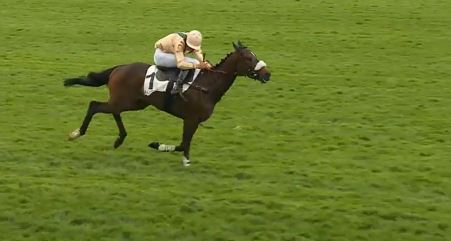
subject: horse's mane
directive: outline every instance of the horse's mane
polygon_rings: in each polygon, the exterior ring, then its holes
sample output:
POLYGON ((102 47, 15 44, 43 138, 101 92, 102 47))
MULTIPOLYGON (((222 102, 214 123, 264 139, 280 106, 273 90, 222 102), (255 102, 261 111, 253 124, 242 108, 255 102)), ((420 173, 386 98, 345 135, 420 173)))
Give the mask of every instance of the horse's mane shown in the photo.
POLYGON ((238 44, 235 44, 234 42, 233 46, 235 49, 235 51, 233 52, 228 53, 224 58, 219 61, 220 62, 216 64, 213 68, 216 68, 223 63, 233 54, 239 50, 243 49, 247 49, 247 47, 238 40, 238 44))
MULTIPOLYGON (((218 67, 227 60, 230 56, 236 52, 236 51, 232 52, 231 52, 226 55, 223 59, 221 59, 219 63, 214 66, 214 68, 217 68, 218 67)), ((239 41, 238 40, 238 45, 236 45, 237 48, 240 49, 244 49, 248 48, 244 45, 239 41)), ((235 46, 235 44, 233 45, 235 46)))
POLYGON ((217 68, 218 67, 228 59, 234 52, 231 52, 227 54, 224 58, 220 60, 220 62, 215 65, 214 68, 217 68))

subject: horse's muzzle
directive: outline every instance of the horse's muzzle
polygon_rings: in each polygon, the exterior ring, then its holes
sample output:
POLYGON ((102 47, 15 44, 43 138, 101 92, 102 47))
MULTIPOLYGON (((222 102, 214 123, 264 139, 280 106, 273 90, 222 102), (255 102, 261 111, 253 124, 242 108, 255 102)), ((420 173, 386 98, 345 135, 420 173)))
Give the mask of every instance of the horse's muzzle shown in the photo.
POLYGON ((264 74, 261 79, 262 79, 262 82, 265 83, 270 80, 270 76, 272 75, 268 72, 264 74))

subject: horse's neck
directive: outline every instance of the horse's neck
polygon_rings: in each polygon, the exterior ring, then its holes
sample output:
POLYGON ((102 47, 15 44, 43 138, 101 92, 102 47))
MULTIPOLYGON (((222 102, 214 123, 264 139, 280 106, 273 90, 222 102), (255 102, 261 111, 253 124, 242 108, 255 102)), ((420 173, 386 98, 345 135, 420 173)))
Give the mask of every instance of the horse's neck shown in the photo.
POLYGON ((212 87, 210 89, 213 98, 217 103, 221 98, 228 90, 232 85, 237 76, 236 71, 236 64, 237 58, 236 54, 231 54, 221 63, 214 69, 223 73, 215 73, 217 76, 212 87))

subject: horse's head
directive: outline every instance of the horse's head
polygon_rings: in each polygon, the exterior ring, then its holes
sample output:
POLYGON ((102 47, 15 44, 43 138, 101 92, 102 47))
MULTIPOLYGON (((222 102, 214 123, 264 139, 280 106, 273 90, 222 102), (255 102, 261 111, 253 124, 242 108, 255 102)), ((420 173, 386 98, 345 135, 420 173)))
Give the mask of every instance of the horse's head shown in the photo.
POLYGON ((255 54, 248 48, 243 45, 239 40, 237 44, 233 43, 236 52, 240 55, 237 62, 237 71, 238 75, 242 76, 246 76, 255 80, 260 80, 263 84, 270 80, 270 76, 271 76, 270 72, 266 68, 266 64, 263 60, 258 60, 255 54))

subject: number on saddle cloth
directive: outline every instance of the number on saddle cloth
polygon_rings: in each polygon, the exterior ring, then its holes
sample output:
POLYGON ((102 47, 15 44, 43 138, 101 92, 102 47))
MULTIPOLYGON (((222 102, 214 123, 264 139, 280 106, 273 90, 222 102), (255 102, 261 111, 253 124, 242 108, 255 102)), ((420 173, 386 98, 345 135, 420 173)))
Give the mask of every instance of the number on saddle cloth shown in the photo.
MULTIPOLYGON (((181 70, 177 68, 172 68, 162 67, 154 65, 151 65, 147 71, 145 76, 143 90, 145 95, 149 95, 156 91, 161 92, 169 92, 172 88, 175 82, 176 81, 181 70)), ((184 83, 192 83, 197 76, 200 73, 200 69, 193 69, 188 71, 184 83)), ((186 91, 192 84, 188 85, 184 85, 183 90, 186 91)))

